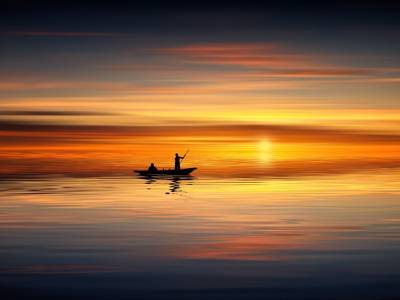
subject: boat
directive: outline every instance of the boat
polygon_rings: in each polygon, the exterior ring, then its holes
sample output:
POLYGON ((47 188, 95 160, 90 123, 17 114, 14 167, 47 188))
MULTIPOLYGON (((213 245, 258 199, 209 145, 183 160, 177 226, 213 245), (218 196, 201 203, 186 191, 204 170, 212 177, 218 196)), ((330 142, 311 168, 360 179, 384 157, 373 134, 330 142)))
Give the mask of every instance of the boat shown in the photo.
POLYGON ((143 170, 134 170, 134 172, 139 174, 140 175, 144 176, 159 175, 188 175, 198 168, 183 168, 179 170, 171 169, 163 169, 155 171, 143 170))

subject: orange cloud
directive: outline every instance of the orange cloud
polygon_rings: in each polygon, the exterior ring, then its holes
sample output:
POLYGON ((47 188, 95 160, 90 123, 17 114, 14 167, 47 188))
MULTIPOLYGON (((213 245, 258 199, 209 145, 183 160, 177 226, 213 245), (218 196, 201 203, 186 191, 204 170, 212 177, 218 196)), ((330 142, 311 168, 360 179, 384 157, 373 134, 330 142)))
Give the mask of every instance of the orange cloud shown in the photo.
POLYGON ((376 74, 382 71, 376 68, 361 68, 341 67, 329 62, 330 58, 321 56, 300 53, 279 44, 267 43, 258 43, 228 44, 210 44, 188 45, 177 47, 155 49, 154 52, 163 54, 172 55, 190 63, 199 64, 233 66, 249 69, 263 69, 263 71, 247 71, 227 70, 233 73, 244 77, 255 78, 271 77, 282 78, 288 77, 292 78, 352 76, 366 76, 376 74))
POLYGON ((143 167, 150 161, 156 161, 158 165, 168 167, 171 162, 171 153, 190 147, 193 151, 190 162, 200 167, 203 174, 229 174, 239 176, 296 176, 330 174, 352 172, 356 170, 364 170, 400 167, 400 136, 396 134, 382 134, 325 128, 321 127, 266 125, 261 126, 239 125, 209 126, 97 126, 36 124, 3 122, 0 126, 0 136, 2 143, 0 151, 1 174, 51 173, 72 174, 128 174, 135 167, 143 167), (271 158, 266 165, 259 162, 260 153, 259 141, 269 139, 271 145, 265 154, 271 158))
POLYGON ((15 91, 38 90, 70 89, 79 90, 79 89, 112 90, 116 91, 127 90, 131 90, 136 88, 135 84, 123 82, 100 82, 92 81, 94 82, 74 81, 61 81, 47 80, 43 79, 41 80, 32 81, 28 80, 8 81, 4 81, 0 82, 0 91, 15 91))
POLYGON ((293 53, 289 53, 276 44, 261 43, 257 44, 231 44, 216 44, 192 45, 177 47, 155 49, 153 51, 182 57, 194 63, 200 63, 224 65, 235 65, 245 67, 281 67, 288 68, 309 66, 312 62, 310 56, 293 53))
POLYGON ((360 131, 313 126, 289 125, 278 125, 274 124, 264 125, 212 125, 182 126, 116 126, 84 125, 40 124, 17 122, 0 122, 0 136, 17 136, 21 135, 34 138, 41 137, 48 137, 50 142, 54 137, 61 138, 81 138, 87 141, 101 138, 114 140, 119 138, 142 137, 140 138, 167 137, 235 137, 258 138, 263 136, 267 136, 277 142, 305 143, 326 142, 361 143, 400 144, 400 135, 396 133, 389 134, 364 131, 360 131))

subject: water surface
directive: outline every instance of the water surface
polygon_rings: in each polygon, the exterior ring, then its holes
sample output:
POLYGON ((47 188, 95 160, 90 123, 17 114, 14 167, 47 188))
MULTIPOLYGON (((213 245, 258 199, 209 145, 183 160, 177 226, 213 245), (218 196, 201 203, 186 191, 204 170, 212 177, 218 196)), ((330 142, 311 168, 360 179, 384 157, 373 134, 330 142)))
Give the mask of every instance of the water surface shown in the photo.
POLYGON ((35 177, 2 180, 0 187, 0 285, 9 298, 66 299, 133 299, 398 299, 400 295, 400 209, 399 194, 400 172, 396 170, 326 176, 237 178, 187 177, 150 178, 130 177, 100 177, 84 178, 62 177, 35 177))

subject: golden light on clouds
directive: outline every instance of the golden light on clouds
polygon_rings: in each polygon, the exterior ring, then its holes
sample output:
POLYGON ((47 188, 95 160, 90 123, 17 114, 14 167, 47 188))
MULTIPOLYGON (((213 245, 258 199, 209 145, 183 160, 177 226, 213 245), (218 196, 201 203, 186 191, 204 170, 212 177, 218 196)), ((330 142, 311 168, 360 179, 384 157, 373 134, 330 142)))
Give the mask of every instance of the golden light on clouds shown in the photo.
MULTIPOLYGON (((9 74, 0 74, 0 106, 2 147, 0 151, 0 158, 6 172, 58 172, 126 172, 136 166, 144 167, 150 160, 167 167, 171 165, 171 154, 191 147, 191 164, 203 167, 201 172, 210 173, 222 168, 229 173, 286 175, 319 172, 325 168, 338 173, 346 164, 351 168, 397 164, 399 137, 400 108, 395 96, 398 90, 395 79, 399 76, 399 68, 373 64, 369 60, 359 61, 360 57, 305 51, 287 44, 274 42, 226 42, 185 42, 167 45, 140 45, 120 55, 116 52, 105 59, 97 59, 89 63, 90 57, 80 53, 59 58, 67 64, 76 60, 82 63, 56 77, 51 72, 15 70, 9 74)), ((43 33, 29 34, 31 38, 43 37, 43 33)), ((73 37, 69 33, 59 37, 73 37)))

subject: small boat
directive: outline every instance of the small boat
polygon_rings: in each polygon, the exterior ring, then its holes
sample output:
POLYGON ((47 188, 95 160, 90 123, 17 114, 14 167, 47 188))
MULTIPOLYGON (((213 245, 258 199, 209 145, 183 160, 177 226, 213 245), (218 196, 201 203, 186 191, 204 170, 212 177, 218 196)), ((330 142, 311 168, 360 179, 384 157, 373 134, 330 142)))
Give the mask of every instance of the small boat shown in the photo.
POLYGON ((144 176, 157 175, 188 175, 198 168, 184 168, 179 170, 171 169, 164 169, 155 171, 143 170, 134 170, 134 172, 139 174, 140 175, 144 176))

